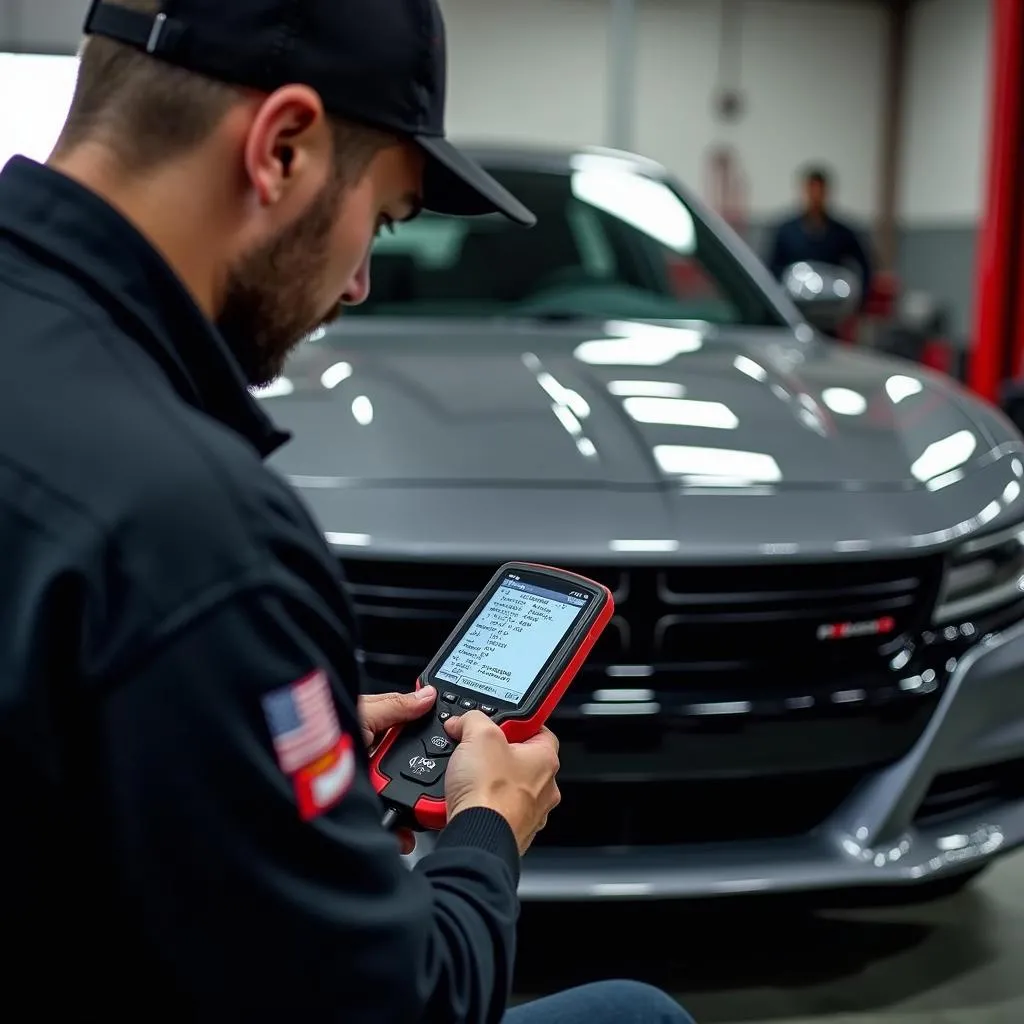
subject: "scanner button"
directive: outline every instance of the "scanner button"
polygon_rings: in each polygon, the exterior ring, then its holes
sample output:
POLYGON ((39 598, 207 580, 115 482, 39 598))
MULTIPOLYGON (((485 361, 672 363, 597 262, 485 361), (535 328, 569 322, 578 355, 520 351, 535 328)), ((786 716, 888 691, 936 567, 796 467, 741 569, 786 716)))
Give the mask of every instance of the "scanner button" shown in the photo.
POLYGON ((401 775, 407 779, 425 786, 429 786, 438 781, 445 771, 447 762, 446 758, 440 757, 435 758, 419 755, 413 755, 401 771, 401 775))
POLYGON ((447 703, 455 703, 458 699, 456 694, 452 692, 448 691, 444 691, 441 696, 443 701, 447 703))
POLYGON ((497 708, 493 706, 485 705, 481 705, 479 710, 486 715, 491 716, 495 714, 497 710, 497 708))
POLYGON ((436 732, 424 740, 424 746, 428 757, 432 755, 444 755, 450 752, 454 745, 452 741, 442 732, 436 732))
POLYGON ((460 707, 466 710, 474 710, 477 706, 476 702, 467 698, 464 698, 459 701, 459 707, 460 707))

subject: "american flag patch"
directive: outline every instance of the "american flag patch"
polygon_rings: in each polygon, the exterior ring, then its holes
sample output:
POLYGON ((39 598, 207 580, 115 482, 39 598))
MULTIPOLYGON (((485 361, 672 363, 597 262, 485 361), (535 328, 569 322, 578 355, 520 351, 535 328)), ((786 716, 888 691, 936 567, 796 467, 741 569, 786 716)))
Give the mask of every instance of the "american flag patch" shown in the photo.
POLYGON ((309 676, 264 696, 262 702, 278 761, 282 770, 288 775, 292 775, 307 767, 333 749, 338 743, 342 735, 328 679, 324 671, 317 671, 309 676))

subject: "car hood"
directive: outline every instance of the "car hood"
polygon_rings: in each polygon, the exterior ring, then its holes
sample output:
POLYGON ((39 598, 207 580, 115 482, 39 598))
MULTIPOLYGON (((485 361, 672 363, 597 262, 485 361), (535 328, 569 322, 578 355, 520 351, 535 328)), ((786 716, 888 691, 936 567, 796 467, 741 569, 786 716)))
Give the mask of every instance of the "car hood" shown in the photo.
POLYGON ((950 380, 912 364, 779 331, 746 331, 615 322, 559 325, 353 321, 302 346, 279 381, 262 395, 266 410, 294 436, 272 462, 297 487, 333 545, 353 556, 496 561, 514 558, 586 565, 604 561, 705 561, 897 555, 950 546, 971 533, 1021 519, 1024 466, 1020 439, 996 411, 977 402, 950 380))
POLYGON ((717 486, 733 488, 908 488, 963 469, 993 445, 955 385, 916 366, 827 343, 798 341, 788 331, 733 331, 689 325, 594 323, 565 325, 372 322, 353 318, 350 324, 303 344, 277 383, 260 394, 267 412, 294 437, 275 461, 288 476, 345 484, 556 485, 566 488, 717 486))

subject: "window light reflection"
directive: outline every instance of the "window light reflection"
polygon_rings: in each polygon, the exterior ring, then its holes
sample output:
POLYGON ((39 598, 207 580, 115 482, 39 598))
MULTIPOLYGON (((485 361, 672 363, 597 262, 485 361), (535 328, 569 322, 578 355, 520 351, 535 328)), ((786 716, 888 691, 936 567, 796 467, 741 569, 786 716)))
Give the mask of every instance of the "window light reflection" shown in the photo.
POLYGON ((941 440, 931 443, 911 466, 911 473, 916 479, 926 482, 955 470, 968 461, 977 447, 977 439, 973 432, 965 429, 957 432, 941 440))
POLYGON ((764 453, 714 448, 673 445, 658 445, 653 448, 654 459, 665 474, 689 478, 692 483, 696 481, 722 485, 736 485, 776 483, 782 480, 781 470, 774 458, 764 453))
POLYGON ((716 429, 737 429, 739 420, 729 407, 720 402, 665 398, 632 397, 624 400, 623 404, 627 413, 637 422, 641 423, 701 427, 716 429))
POLYGON ((660 398, 683 398, 687 392, 682 384, 660 381, 630 380, 615 380, 608 383, 608 389, 611 394, 620 397, 631 397, 629 396, 660 398))
POLYGON ((766 379, 767 375, 767 371, 759 364, 752 359, 744 355, 740 355, 735 357, 733 365, 736 369, 755 380, 762 381, 766 379))
POLYGON ((256 388, 252 389, 252 394, 258 399, 262 400, 280 397, 285 397, 292 394, 295 389, 293 382, 288 378, 284 376, 280 376, 262 388, 256 388))
POLYGON ((609 542, 609 549, 616 552, 641 553, 669 553, 679 550, 680 541, 672 539, 638 539, 615 539, 609 542))
POLYGON ((679 328, 645 324, 622 324, 613 322, 606 325, 606 331, 611 337, 583 342, 575 350, 574 354, 577 359, 590 365, 655 366, 665 365, 682 355, 696 352, 702 347, 703 339, 701 332, 690 328, 679 328))
POLYGON ((327 543, 333 546, 360 547, 364 547, 370 545, 372 539, 370 535, 361 533, 329 532, 325 532, 325 538, 327 543))
POLYGON ((353 417, 357 423, 363 426, 368 426, 373 422, 374 416, 374 408, 370 399, 364 395, 360 395, 353 400, 351 408, 353 417))
POLYGON ((353 369, 350 363, 344 362, 337 362, 325 370, 321 376, 321 382, 324 388, 329 389, 333 389, 352 375, 353 369))
POLYGON ((853 416, 858 416, 864 413, 867 409, 868 404, 866 398, 860 393, 851 389, 839 387, 826 388, 822 393, 822 400, 830 410, 838 415, 853 416))
POLYGON ((602 166, 593 164, 574 171, 571 181, 572 192, 576 198, 623 221, 679 253, 692 253, 695 247, 695 229, 691 214, 679 197, 663 182, 612 166, 602 166))
POLYGON ((896 404, 905 399, 919 393, 923 390, 923 385, 918 379, 904 375, 893 375, 885 382, 885 389, 891 401, 896 404))

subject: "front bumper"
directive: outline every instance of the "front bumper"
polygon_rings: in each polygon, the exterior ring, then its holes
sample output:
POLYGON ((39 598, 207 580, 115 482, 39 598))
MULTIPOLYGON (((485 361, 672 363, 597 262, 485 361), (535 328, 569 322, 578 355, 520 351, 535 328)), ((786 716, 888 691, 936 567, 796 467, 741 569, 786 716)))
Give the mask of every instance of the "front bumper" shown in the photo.
MULTIPOLYGON (((868 777, 813 833, 794 838, 667 847, 534 848, 525 859, 519 893, 524 901, 687 898, 754 893, 791 893, 921 884, 976 868, 1024 843, 1024 799, 1013 799, 942 818, 941 823, 915 824, 915 817, 935 779, 948 773, 1024 759, 1024 622, 980 640, 956 665, 927 728, 907 755, 868 777)), ((429 852, 430 842, 420 841, 416 858, 429 852)), ((679 806, 685 809, 685 783, 680 783, 679 806)))

